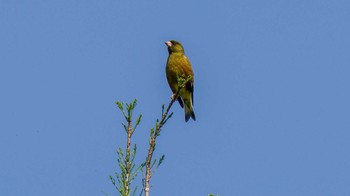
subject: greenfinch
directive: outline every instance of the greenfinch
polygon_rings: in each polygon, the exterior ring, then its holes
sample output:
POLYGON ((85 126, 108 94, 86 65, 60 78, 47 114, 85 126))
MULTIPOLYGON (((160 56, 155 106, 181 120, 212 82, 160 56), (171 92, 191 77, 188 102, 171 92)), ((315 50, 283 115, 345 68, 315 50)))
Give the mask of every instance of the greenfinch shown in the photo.
POLYGON ((194 80, 194 74, 189 59, 185 55, 184 49, 182 45, 178 41, 172 40, 165 43, 168 48, 169 55, 167 60, 166 69, 166 75, 168 83, 173 93, 174 97, 177 92, 179 88, 178 81, 179 77, 187 78, 190 77, 190 80, 184 84, 184 87, 180 89, 177 99, 181 107, 184 107, 185 115, 185 120, 186 122, 191 118, 196 121, 195 115, 193 109, 193 102, 194 80))

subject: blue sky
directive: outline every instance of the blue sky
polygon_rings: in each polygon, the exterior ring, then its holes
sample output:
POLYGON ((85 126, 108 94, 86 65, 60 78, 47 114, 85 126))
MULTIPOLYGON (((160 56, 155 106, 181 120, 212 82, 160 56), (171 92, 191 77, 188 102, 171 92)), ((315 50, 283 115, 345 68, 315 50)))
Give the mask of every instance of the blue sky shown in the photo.
MULTIPOLYGON (((120 123, 123 119, 115 104, 116 100, 127 102, 138 99, 137 113, 143 113, 143 120, 134 137, 138 145, 138 162, 143 161, 146 155, 148 130, 153 126, 161 111, 161 104, 170 102, 171 93, 165 78, 165 64, 168 55, 164 41, 175 39, 182 43, 195 71, 195 84, 194 105, 197 121, 184 122, 184 112, 177 103, 173 106, 174 117, 165 125, 154 156, 166 155, 165 161, 152 178, 152 195, 178 196, 183 195, 196 196, 217 193, 221 196, 287 195, 348 195, 350 191, 350 93, 349 89, 350 5, 349 1, 272 1, 195 1, 191 0, 167 1, 111 1, 73 0, 47 1, 1 0, 0 5, 0 119, 0 195, 103 195, 102 190, 112 195, 118 195, 107 177, 117 171, 116 148, 125 146, 125 134, 120 123)), ((135 184, 140 184, 140 179, 136 179, 135 184)))

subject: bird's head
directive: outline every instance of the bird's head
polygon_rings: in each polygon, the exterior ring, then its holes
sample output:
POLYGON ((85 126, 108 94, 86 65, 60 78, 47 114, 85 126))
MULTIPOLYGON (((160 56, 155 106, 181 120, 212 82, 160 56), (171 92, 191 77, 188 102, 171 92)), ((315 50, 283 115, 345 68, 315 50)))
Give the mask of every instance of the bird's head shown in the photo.
POLYGON ((166 46, 167 44, 169 54, 175 52, 184 53, 184 49, 182 45, 178 41, 173 40, 165 42, 166 46))

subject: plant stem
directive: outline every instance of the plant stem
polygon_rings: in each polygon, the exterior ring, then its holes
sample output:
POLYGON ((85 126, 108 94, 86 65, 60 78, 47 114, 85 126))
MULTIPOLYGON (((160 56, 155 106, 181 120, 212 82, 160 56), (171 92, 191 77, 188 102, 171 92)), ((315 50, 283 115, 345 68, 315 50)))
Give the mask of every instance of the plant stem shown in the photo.
POLYGON ((176 99, 178 95, 178 92, 172 96, 171 102, 169 104, 165 112, 165 113, 162 114, 162 118, 158 125, 157 126, 155 132, 152 136, 150 140, 150 142, 147 159, 146 160, 146 165, 145 184, 144 188, 145 194, 145 196, 149 196, 150 185, 151 171, 151 162, 153 154, 155 147, 157 137, 162 127, 166 121, 169 111, 176 99))
POLYGON ((126 155, 125 158, 125 172, 126 172, 124 188, 125 190, 125 196, 129 196, 130 192, 130 175, 131 171, 130 153, 131 140, 132 132, 132 125, 131 118, 129 118, 128 121, 127 139, 126 155))
POLYGON ((185 87, 186 83, 188 83, 192 78, 191 74, 190 76, 184 77, 184 76, 176 78, 178 79, 178 88, 176 93, 175 93, 171 96, 171 100, 167 107, 167 108, 163 114, 162 112, 162 117, 159 123, 157 122, 155 132, 151 135, 148 153, 145 164, 146 166, 146 170, 144 182, 144 186, 145 196, 149 196, 150 186, 150 180, 152 176, 151 170, 152 168, 151 164, 153 153, 155 149, 156 140, 163 126, 171 116, 172 114, 168 115, 169 111, 173 104, 177 99, 179 95, 180 90, 185 87))

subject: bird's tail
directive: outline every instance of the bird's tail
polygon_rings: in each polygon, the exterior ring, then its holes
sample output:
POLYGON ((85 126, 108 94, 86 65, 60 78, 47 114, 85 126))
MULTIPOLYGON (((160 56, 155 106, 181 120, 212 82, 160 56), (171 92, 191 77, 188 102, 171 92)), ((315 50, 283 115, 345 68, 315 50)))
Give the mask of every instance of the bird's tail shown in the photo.
POLYGON ((194 121, 196 120, 194 111, 193 110, 192 104, 190 101, 189 104, 185 104, 185 121, 187 122, 190 118, 191 117, 194 121))

